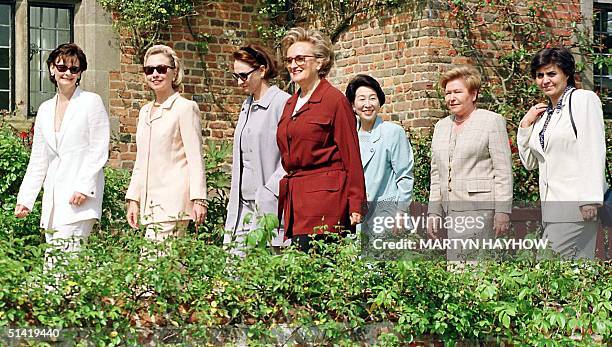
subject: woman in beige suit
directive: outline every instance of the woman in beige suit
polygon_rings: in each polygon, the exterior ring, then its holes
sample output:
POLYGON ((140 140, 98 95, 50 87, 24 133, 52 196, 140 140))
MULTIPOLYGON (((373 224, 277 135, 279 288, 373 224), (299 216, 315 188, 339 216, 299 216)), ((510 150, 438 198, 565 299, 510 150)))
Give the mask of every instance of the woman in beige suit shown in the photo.
MULTIPOLYGON (((480 75, 474 67, 463 66, 449 70, 441 76, 440 84, 445 93, 445 101, 452 114, 436 123, 432 140, 431 165, 431 181, 428 214, 429 214, 428 232, 432 238, 437 238, 439 230, 442 226, 448 230, 448 239, 490 239, 505 232, 509 227, 509 215, 511 211, 512 189, 511 154, 504 117, 493 112, 476 108, 476 103, 481 81, 480 75)), ((466 258, 467 253, 456 247, 447 250, 448 259, 466 258)))
POLYGON ((148 85, 155 93, 155 100, 141 107, 136 135, 137 153, 130 184, 126 196, 128 202, 127 215, 128 223, 134 228, 138 228, 139 222, 146 227, 146 237, 151 240, 162 241, 171 235, 182 236, 190 219, 197 224, 202 223, 206 215, 206 184, 202 151, 200 112, 197 104, 180 96, 178 91, 183 77, 182 65, 173 49, 164 45, 155 45, 146 52, 144 59, 144 74, 148 85))

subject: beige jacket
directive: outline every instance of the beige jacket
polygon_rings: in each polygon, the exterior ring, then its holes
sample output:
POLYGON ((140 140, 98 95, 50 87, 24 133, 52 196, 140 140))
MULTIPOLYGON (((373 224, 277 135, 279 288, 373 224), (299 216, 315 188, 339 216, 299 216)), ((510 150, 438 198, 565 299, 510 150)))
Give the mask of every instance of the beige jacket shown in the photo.
POLYGON ((136 135, 137 153, 130 184, 126 195, 127 199, 139 202, 141 224, 145 225, 153 223, 181 220, 189 220, 193 205, 192 199, 206 199, 206 190, 205 167, 202 152, 202 145, 200 111, 196 103, 186 99, 175 93, 161 105, 161 112, 151 116, 152 102, 142 107, 140 111, 136 135))
POLYGON ((452 160, 449 164, 449 152, 451 133, 453 122, 450 116, 441 120, 436 124, 432 140, 431 181, 428 213, 443 215, 443 212, 490 209, 496 212, 510 213, 512 202, 512 183, 511 154, 507 132, 504 118, 498 114, 486 110, 475 109, 457 137, 452 160))

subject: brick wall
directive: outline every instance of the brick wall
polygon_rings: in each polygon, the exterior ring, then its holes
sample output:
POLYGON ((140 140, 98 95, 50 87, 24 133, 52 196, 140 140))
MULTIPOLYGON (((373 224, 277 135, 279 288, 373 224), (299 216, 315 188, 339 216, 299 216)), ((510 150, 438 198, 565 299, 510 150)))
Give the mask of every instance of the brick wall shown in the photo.
MULTIPOLYGON (((357 73, 369 74, 380 80, 388 101, 382 109, 382 118, 399 122, 406 128, 428 128, 446 114, 440 102, 440 96, 436 86, 440 74, 451 66, 469 63, 469 59, 457 54, 458 32, 446 0, 431 0, 416 15, 409 10, 355 25, 339 37, 336 47, 336 63, 329 76, 330 81, 343 91, 348 81, 357 73)), ((191 19, 194 33, 210 34, 209 53, 202 57, 197 52, 195 40, 184 20, 173 22, 170 30, 164 37, 164 41, 173 46, 184 63, 186 71, 183 95, 198 101, 203 117, 203 135, 207 138, 231 140, 240 105, 245 97, 231 77, 231 53, 243 43, 258 41, 257 26, 259 19, 256 0, 229 0, 197 5, 198 16, 191 19), (203 68, 200 58, 205 60, 207 69, 203 68)), ((128 51, 122 55, 121 69, 110 74, 110 114, 119 120, 119 132, 115 137, 115 147, 110 160, 111 166, 130 168, 135 157, 134 137, 139 108, 153 97, 147 88, 141 72, 141 63, 128 51)), ((570 23, 581 10, 578 0, 557 0, 556 11, 550 12, 549 25, 561 35, 570 35, 570 23)), ((489 36, 487 30, 502 30, 494 25, 475 29, 478 46, 483 49, 485 61, 489 64, 496 64, 501 51, 511 49, 509 42, 501 40, 480 40, 489 36)), ((492 19, 495 8, 475 20, 492 19)), ((519 10, 526 14, 527 6, 519 10)))
MULTIPOLYGON (((163 42, 174 48, 184 65, 185 71, 182 95, 198 102, 202 114, 203 136, 207 138, 220 139, 231 139, 240 106, 245 97, 237 87, 230 70, 232 62, 231 55, 234 50, 244 43, 258 40, 257 29, 256 0, 231 1, 195 2, 198 15, 190 19, 193 34, 209 34, 207 55, 198 54, 197 42, 184 19, 172 22, 169 32, 163 34, 163 42)), ((136 153, 135 134, 139 109, 154 97, 147 87, 141 70, 142 64, 129 47, 122 54, 120 70, 110 73, 110 116, 118 118, 119 128, 113 139, 114 146, 109 162, 112 167, 132 168, 136 153)))

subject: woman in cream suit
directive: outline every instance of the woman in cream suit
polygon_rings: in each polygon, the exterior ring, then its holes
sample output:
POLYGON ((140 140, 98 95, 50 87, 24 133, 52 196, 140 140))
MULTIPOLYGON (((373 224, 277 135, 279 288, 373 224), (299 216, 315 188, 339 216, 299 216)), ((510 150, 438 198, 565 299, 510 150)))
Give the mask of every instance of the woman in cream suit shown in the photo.
MULTIPOLYGON (((233 243, 232 252, 239 255, 243 255, 245 235, 256 228, 257 216, 269 213, 278 214, 278 193, 279 181, 286 174, 282 167, 276 137, 277 125, 286 102, 291 96, 269 82, 278 75, 277 62, 269 51, 258 45, 247 45, 234 52, 233 75, 241 88, 248 96, 242 106, 235 132, 233 148, 232 180, 225 229, 224 245, 233 243), (252 214, 251 222, 244 224, 244 218, 248 213, 252 214)), ((272 240, 272 247, 285 245, 282 229, 272 240)))
POLYGON ((539 181, 540 199, 542 203, 542 219, 544 226, 544 239, 548 240, 552 250, 565 257, 594 258, 597 228, 597 207, 601 205, 606 187, 604 169, 606 152, 604 123, 601 103, 596 94, 590 91, 575 88, 575 63, 571 52, 564 48, 546 48, 536 53, 531 63, 531 74, 540 90, 547 96, 548 102, 534 105, 521 120, 517 138, 521 161, 528 170, 539 168, 539 181))
POLYGON ((146 227, 146 238, 155 241, 162 241, 171 235, 178 236, 183 235, 190 219, 197 224, 204 222, 206 214, 206 184, 202 148, 200 111, 197 104, 180 96, 178 90, 182 82, 183 72, 182 64, 173 49, 164 45, 155 45, 147 50, 144 59, 144 76, 148 85, 155 93, 155 100, 141 107, 136 135, 137 153, 130 183, 126 196, 128 201, 127 216, 128 223, 134 228, 138 228, 139 222, 146 227))
POLYGON ((15 215, 20 218, 29 215, 44 181, 44 191, 40 226, 46 230, 46 241, 66 251, 79 251, 81 242, 86 241, 96 220, 100 218, 104 186, 103 167, 108 159, 109 141, 109 125, 108 116, 100 96, 82 90, 79 85, 82 74, 87 68, 86 56, 77 45, 69 43, 61 45, 50 53, 46 63, 50 73, 50 80, 57 88, 57 93, 53 98, 42 103, 38 111, 34 128, 34 136, 30 161, 18 195, 15 215))
MULTIPOLYGON (((504 118, 498 114, 485 110, 476 108, 475 104, 480 87, 481 76, 475 68, 468 66, 462 66, 450 70, 443 74, 440 81, 441 86, 445 91, 445 101, 452 114, 436 123, 432 140, 431 181, 428 211, 429 216, 428 231, 431 237, 437 238, 440 226, 446 227, 449 239, 490 239, 505 232, 509 227, 509 218, 512 202, 512 179, 510 147, 504 118), (476 223, 467 223, 468 218, 476 223), (440 217, 444 217, 442 226, 440 217)), ((460 249, 448 249, 447 254, 450 260, 461 260, 469 254, 460 249)))

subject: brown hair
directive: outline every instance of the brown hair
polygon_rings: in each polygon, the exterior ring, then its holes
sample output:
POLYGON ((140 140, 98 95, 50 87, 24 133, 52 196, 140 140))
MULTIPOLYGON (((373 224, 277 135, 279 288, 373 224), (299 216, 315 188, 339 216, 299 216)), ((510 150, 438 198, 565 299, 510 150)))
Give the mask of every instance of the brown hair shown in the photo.
POLYGON ((270 50, 262 46, 254 44, 249 44, 242 47, 233 53, 233 58, 236 60, 242 61, 248 64, 254 68, 258 68, 261 66, 265 66, 265 73, 263 78, 266 80, 274 79, 278 74, 278 63, 274 56, 270 51, 270 50))
POLYGON ((175 70, 175 74, 174 78, 172 82, 172 86, 175 91, 179 89, 180 85, 182 84, 182 80, 184 76, 183 66, 175 51, 168 46, 164 45, 154 45, 147 50, 144 57, 143 62, 143 66, 151 55, 160 54, 164 54, 171 62, 172 68, 173 66, 175 70))
POLYGON ((471 93, 476 92, 477 94, 481 86, 481 76, 477 69, 472 66, 467 65, 463 66, 456 67, 442 74, 439 84, 444 90, 448 82, 458 79, 463 79, 469 92, 471 93))
MULTIPOLYGON (((69 60, 78 60, 81 73, 87 70, 87 60, 85 54, 79 46, 73 43, 65 43, 60 45, 50 53, 46 61, 47 67, 50 71, 51 65, 61 58, 65 63, 69 60)), ((57 83, 53 74, 49 73, 49 78, 52 83, 57 87, 57 83)), ((80 82, 81 76, 80 75, 77 81, 77 86, 80 82)))
POLYGON ((305 29, 300 27, 296 27, 289 30, 281 41, 283 56, 285 57, 290 46, 297 42, 308 42, 312 44, 315 57, 322 60, 322 64, 321 68, 318 72, 319 77, 325 77, 329 72, 333 64, 333 45, 330 39, 320 31, 315 29, 305 29))

